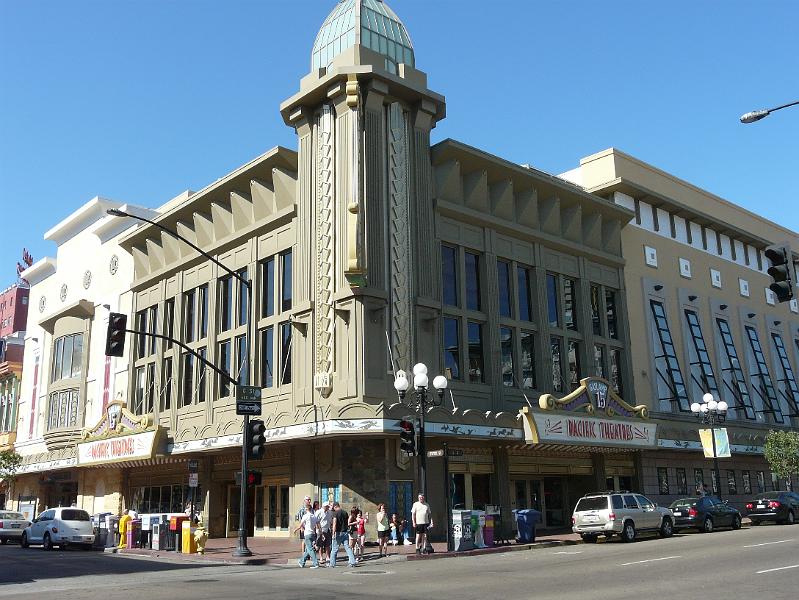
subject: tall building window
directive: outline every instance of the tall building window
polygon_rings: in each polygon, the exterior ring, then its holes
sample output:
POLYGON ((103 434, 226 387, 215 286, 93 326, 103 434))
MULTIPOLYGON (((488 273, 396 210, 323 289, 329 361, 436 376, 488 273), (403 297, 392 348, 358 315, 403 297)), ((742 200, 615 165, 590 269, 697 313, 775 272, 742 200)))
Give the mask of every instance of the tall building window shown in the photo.
POLYGON ((443 318, 443 333, 444 363, 445 375, 450 379, 457 380, 461 380, 460 357, 460 320, 456 318, 443 318))
POLYGON ((684 311, 688 332, 691 342, 689 348, 691 380, 694 386, 692 397, 698 398, 707 393, 711 393, 715 398, 719 398, 719 390, 702 331, 698 315, 694 310, 686 309, 684 311))
POLYGON ((145 309, 137 312, 135 317, 136 341, 136 358, 143 358, 147 356, 148 347, 146 331, 147 333, 147 310, 145 309))
POLYGON ((600 286, 596 285, 591 285, 590 290, 590 304, 592 324, 592 333, 597 336, 602 336, 602 330, 600 286))
POLYGON ((237 291, 238 300, 237 305, 237 325, 242 326, 247 324, 249 311, 249 293, 244 281, 248 281, 248 270, 244 268, 236 272, 241 278, 236 281, 238 290, 237 291))
POLYGON ((563 278, 564 322, 566 329, 574 331, 578 330, 577 319, 577 299, 576 284, 574 280, 569 278, 563 278))
POLYGON ((73 379, 81 377, 83 357, 83 334, 72 334, 55 339, 52 365, 51 384, 64 379, 73 379))
POLYGON ((132 408, 132 412, 136 415, 140 415, 144 414, 144 409, 146 389, 146 373, 144 367, 139 367, 135 369, 134 400, 132 408))
POLYGON ((51 393, 48 398, 48 417, 47 424, 49 430, 71 427, 77 427, 79 424, 80 408, 79 401, 79 393, 77 389, 67 389, 51 393))
POLYGON ((722 360, 722 380, 726 389, 731 392, 736 401, 732 404, 738 416, 742 415, 751 420, 755 420, 756 416, 754 408, 728 322, 721 318, 717 318, 716 323, 722 352, 720 353, 722 360))
POLYGON ((781 386, 781 395, 785 398, 792 416, 799 416, 799 391, 791 364, 786 351, 784 343, 780 334, 776 333, 771 334, 781 377, 778 378, 778 382, 781 386))
POLYGON ((522 377, 522 387, 528 389, 532 389, 536 387, 534 352, 534 333, 530 331, 526 331, 522 330, 521 335, 521 358, 520 365, 522 377))
POLYGON ((502 381, 503 386, 512 387, 516 385, 515 381, 514 366, 514 350, 513 330, 508 327, 500 327, 500 346, 501 354, 500 361, 502 381))
POLYGON ((763 412, 770 415, 778 423, 784 423, 784 418, 778 402, 775 390, 758 335, 754 327, 750 326, 745 326, 745 330, 748 340, 752 358, 751 363, 752 370, 750 374, 751 381, 753 382, 753 389, 761 400, 763 407, 763 412))
POLYGON ((173 381, 173 359, 170 357, 164 359, 162 371, 162 390, 160 396, 159 412, 164 412, 170 409, 171 405, 173 381))
POLYGON ((196 365, 196 396, 198 404, 204 403, 206 399, 207 381, 206 376, 208 368, 204 361, 207 360, 207 347, 203 347, 197 350, 199 357, 194 361, 196 365))
POLYGON ((598 344, 594 344, 593 359, 593 375, 597 377, 607 378, 605 371, 605 347, 598 344))
POLYGON ((554 391, 561 393, 565 391, 563 369, 561 358, 562 346, 562 339, 556 336, 551 336, 550 341, 551 368, 552 378, 552 386, 554 391))
POLYGON ((533 321, 533 313, 531 299, 531 288, 530 283, 532 279, 529 267, 517 266, 517 285, 518 293, 519 319, 525 321, 533 321))
POLYGON ((497 263, 499 302, 499 312, 501 317, 512 317, 511 291, 510 270, 510 264, 506 261, 498 259, 497 263))
POLYGON ((196 290, 190 290, 184 294, 184 339, 187 344, 195 341, 195 329, 196 325, 195 316, 195 306, 196 290))
POLYGON ((183 354, 182 377, 183 406, 188 406, 192 404, 194 393, 194 356, 190 353, 187 352, 183 354))
POLYGON ((197 288, 197 303, 198 325, 199 329, 197 334, 197 338, 200 339, 207 337, 208 331, 209 304, 208 289, 208 285, 204 284, 197 288))
MULTIPOLYGON (((267 258, 260 262, 261 284, 261 317, 258 321, 258 361, 255 371, 259 375, 261 387, 270 388, 291 383, 291 353, 292 325, 286 319, 292 309, 293 299, 292 250, 288 249, 267 258)), ((246 330, 242 329, 235 341, 235 362, 244 367, 239 371, 237 367, 236 377, 240 382, 248 379, 248 371, 246 367, 246 330)))
MULTIPOLYGON (((231 340, 225 340, 219 344, 218 365, 220 369, 229 375, 231 374, 231 340)), ((219 377, 219 397, 225 397, 229 396, 231 392, 231 388, 229 380, 227 378, 219 377)))
POLYGON ((618 339, 617 316, 616 291, 606 289, 605 294, 605 301, 608 337, 612 339, 618 339))
POLYGON ((175 331, 174 332, 175 314, 175 298, 168 298, 165 303, 164 309, 163 335, 169 339, 164 340, 165 348, 168 349, 172 348, 173 344, 171 340, 174 339, 175 331))
POLYGON ((233 321, 233 289, 234 291, 232 275, 227 275, 219 279, 219 332, 225 332, 231 329, 233 321))
POLYGON ((559 328, 560 327, 558 283, 558 279, 556 275, 548 273, 546 276, 547 292, 547 305, 549 326, 552 327, 559 328))
POLYGON ((569 377, 569 381, 570 391, 576 389, 580 384, 581 369, 580 364, 580 352, 579 343, 573 340, 569 340, 568 345, 568 355, 569 377))
POLYGON ((458 270, 457 249, 450 246, 442 245, 441 249, 442 257, 442 295, 444 304, 452 306, 459 306, 458 295, 458 270))
POLYGON ((466 308, 470 310, 479 311, 481 310, 480 262, 479 255, 469 252, 465 252, 465 273, 466 295, 466 308))
POLYGON ((623 397, 624 392, 622 374, 622 364, 621 349, 615 348, 611 348, 609 355, 609 364, 610 376, 609 380, 613 389, 618 395, 623 397))
POLYGON ((655 300, 650 300, 650 307, 652 318, 653 339, 656 349, 654 359, 655 364, 657 396, 660 410, 667 411, 673 409, 675 404, 678 410, 686 412, 690 410, 690 404, 683 378, 677 358, 663 303, 655 300))
POLYGON ((468 375, 470 383, 483 383, 485 380, 485 375, 483 345, 483 329, 481 323, 468 322, 468 354, 469 366, 468 375))

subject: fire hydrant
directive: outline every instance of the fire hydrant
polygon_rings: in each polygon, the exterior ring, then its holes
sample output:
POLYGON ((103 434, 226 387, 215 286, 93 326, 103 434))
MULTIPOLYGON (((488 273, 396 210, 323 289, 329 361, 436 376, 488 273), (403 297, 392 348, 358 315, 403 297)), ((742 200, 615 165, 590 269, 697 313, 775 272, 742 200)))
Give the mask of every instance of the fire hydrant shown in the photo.
POLYGON ((196 549, 198 554, 204 554, 205 550, 205 545, 208 538, 208 534, 207 530, 201 522, 198 523, 194 533, 194 538, 196 545, 196 549))

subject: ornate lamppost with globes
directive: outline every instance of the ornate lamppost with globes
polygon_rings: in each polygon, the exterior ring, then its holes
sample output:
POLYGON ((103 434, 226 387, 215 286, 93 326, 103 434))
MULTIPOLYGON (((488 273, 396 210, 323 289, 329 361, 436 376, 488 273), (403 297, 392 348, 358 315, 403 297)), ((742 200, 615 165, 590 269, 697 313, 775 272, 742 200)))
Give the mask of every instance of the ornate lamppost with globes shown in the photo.
POLYGON ((427 366, 422 363, 416 363, 413 368, 413 397, 406 398, 406 392, 410 386, 407 374, 402 370, 397 371, 394 384, 401 403, 419 413, 419 435, 418 454, 420 458, 420 493, 426 494, 427 489, 426 466, 426 453, 424 419, 428 407, 440 406, 443 401, 443 396, 448 384, 447 378, 442 375, 435 376, 432 383, 437 393, 428 399, 428 387, 429 383, 427 366))
POLYGON ((711 393, 705 393, 702 398, 702 403, 695 402, 691 404, 691 410, 696 416, 702 424, 708 425, 711 429, 711 435, 713 452, 714 468, 716 476, 717 488, 717 496, 721 500, 721 480, 717 454, 716 441, 715 435, 716 425, 723 423, 726 419, 726 415, 728 410, 728 404, 724 401, 717 401, 711 393))

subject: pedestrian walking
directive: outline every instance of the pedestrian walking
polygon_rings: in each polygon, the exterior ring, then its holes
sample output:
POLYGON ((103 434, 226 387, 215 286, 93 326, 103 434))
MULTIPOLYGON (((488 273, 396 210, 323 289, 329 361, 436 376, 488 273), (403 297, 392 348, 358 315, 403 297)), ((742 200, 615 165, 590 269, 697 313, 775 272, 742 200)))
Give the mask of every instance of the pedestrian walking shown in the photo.
POLYGON ((329 555, 331 547, 331 538, 332 516, 329 505, 326 502, 316 513, 319 531, 316 543, 320 557, 320 563, 323 564, 329 560, 329 555))
POLYGON ((429 504, 426 503, 424 493, 418 494, 418 501, 413 504, 411 512, 412 522, 415 532, 416 554, 427 553, 427 535, 428 531, 433 525, 432 513, 429 504))
POLYGON ((359 509, 354 505, 350 511, 347 525, 349 540, 349 545, 353 554, 356 563, 359 562, 357 552, 358 532, 357 534, 358 526, 358 517, 359 509))
POLYGON ((298 560, 298 565, 303 568, 307 559, 310 558, 312 561, 312 569, 320 568, 317 555, 314 549, 314 542, 318 528, 318 522, 315 515, 310 508, 306 508, 306 511, 300 520, 300 524, 295 531, 295 533, 302 531, 304 546, 304 550, 302 555, 298 560))
POLYGON ((377 530, 379 549, 379 558, 381 558, 388 555, 387 546, 390 533, 390 528, 388 516, 386 511, 386 507, 384 503, 380 503, 378 506, 378 511, 376 516, 377 524, 377 530))
MULTIPOLYGON (((312 507, 311 502, 311 497, 307 495, 304 498, 303 504, 298 510, 295 514, 295 521, 300 522, 306 511, 312 507)), ((301 547, 300 551, 303 552, 304 550, 304 535, 302 531, 303 530, 299 530, 299 536, 301 547)))
POLYGON ((357 547, 356 556, 358 556, 358 561, 362 560, 364 555, 365 535, 365 526, 369 521, 369 513, 367 512, 364 514, 362 510, 358 510, 357 522, 357 547))
POLYGON ((330 568, 336 567, 337 554, 340 546, 344 546, 348 559, 348 567, 356 567, 356 560, 352 549, 349 543, 349 534, 348 525, 349 517, 346 511, 342 509, 339 502, 334 502, 332 514, 332 541, 330 559, 330 568))

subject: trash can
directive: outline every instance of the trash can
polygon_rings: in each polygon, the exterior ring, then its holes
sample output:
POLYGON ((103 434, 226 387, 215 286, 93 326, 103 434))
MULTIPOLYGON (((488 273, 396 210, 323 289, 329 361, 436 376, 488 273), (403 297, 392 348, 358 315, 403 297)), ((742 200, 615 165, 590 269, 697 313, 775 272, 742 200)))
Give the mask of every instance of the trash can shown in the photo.
POLYGON ((483 537, 484 543, 486 547, 493 547, 494 543, 494 524, 495 514, 485 514, 485 525, 483 529, 483 537))
POLYGON ((518 543, 530 543, 535 541, 536 525, 540 520, 541 512, 534 509, 515 509, 513 512, 515 516, 517 525, 517 539, 518 543))
POLYGON ((453 549, 457 551, 473 550, 471 511, 457 510, 452 510, 452 529, 453 549))

